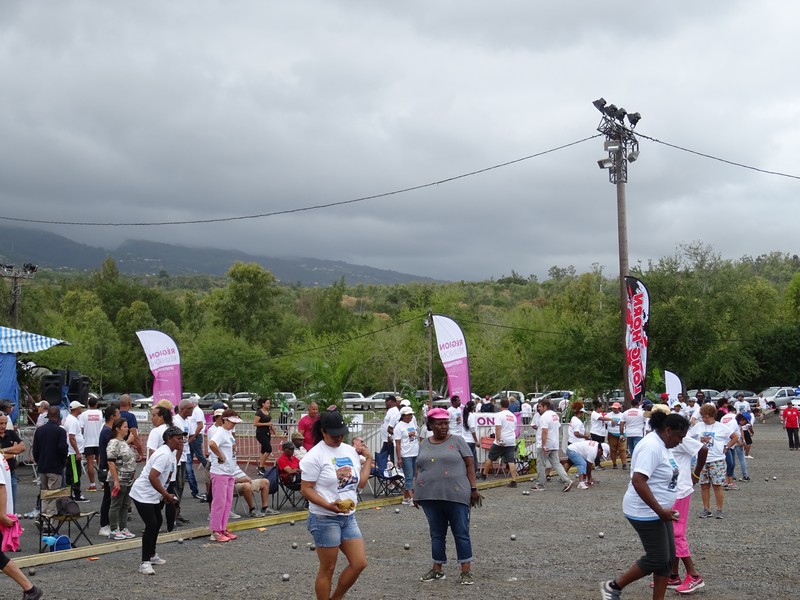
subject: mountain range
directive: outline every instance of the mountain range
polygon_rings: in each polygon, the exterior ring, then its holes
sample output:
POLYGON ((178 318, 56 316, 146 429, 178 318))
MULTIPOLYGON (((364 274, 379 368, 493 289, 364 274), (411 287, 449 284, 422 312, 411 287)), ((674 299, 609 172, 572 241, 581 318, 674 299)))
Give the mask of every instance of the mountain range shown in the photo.
POLYGON ((28 262, 45 269, 87 271, 99 269, 108 256, 113 257, 120 272, 137 275, 157 274, 163 271, 171 275, 188 275, 201 274, 217 276, 224 275, 235 261, 257 263, 270 271, 283 283, 307 286, 325 286, 337 282, 343 277, 348 285, 367 284, 395 284, 416 281, 436 281, 430 278, 336 261, 311 258, 279 258, 253 255, 234 250, 211 248, 193 248, 149 241, 127 240, 114 250, 81 244, 60 235, 42 230, 8 227, 0 227, 0 259, 6 264, 21 265, 28 262))

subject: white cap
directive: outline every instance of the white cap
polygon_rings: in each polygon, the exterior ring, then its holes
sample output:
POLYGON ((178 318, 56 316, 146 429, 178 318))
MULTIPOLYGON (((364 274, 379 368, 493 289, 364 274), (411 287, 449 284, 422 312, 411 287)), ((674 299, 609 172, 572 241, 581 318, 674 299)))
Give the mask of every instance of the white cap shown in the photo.
POLYGON ((83 406, 79 401, 72 401, 69 406, 70 410, 73 410, 77 408, 84 408, 84 404, 83 406))
POLYGON ((408 415, 413 415, 414 413, 413 409, 409 406, 404 406, 404 407, 400 409, 400 414, 401 416, 408 415))
POLYGON ((400 401, 400 406, 406 407, 410 407, 411 405, 411 404, 410 400, 406 399, 404 399, 400 401))

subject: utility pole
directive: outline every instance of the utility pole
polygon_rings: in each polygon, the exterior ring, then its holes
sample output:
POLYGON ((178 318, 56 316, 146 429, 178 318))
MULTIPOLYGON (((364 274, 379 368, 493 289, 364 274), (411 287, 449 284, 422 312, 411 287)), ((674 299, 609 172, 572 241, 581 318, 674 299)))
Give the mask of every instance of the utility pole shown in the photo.
POLYGON ((423 322, 424 326, 428 329, 429 344, 428 349, 428 364, 429 362, 428 381, 429 394, 428 403, 428 411, 432 408, 433 387, 432 383, 433 357, 433 318, 432 311, 429 309, 426 317, 423 322))
POLYGON ((38 266, 30 263, 24 263, 22 270, 15 269, 14 265, 0 264, 0 276, 11 279, 11 300, 9 310, 13 327, 19 329, 19 320, 22 292, 21 279, 33 279, 34 273, 38 270, 38 266))
MULTIPOLYGON (((626 206, 626 190, 628 163, 637 161, 639 154, 639 143, 632 131, 641 118, 640 113, 629 113, 623 108, 618 108, 613 104, 607 104, 604 98, 600 98, 592 103, 603 116, 596 130, 605 135, 604 149, 609 153, 607 157, 598 161, 598 167, 609 170, 609 182, 616 185, 620 292, 621 336, 624 360, 623 373, 623 383, 627 378, 627 348, 626 339, 627 293, 625 283, 625 278, 629 271, 626 206), (631 127, 626 127, 624 123, 626 116, 631 127)), ((627 385, 623 385, 626 407, 630 402, 630 392, 627 385)))

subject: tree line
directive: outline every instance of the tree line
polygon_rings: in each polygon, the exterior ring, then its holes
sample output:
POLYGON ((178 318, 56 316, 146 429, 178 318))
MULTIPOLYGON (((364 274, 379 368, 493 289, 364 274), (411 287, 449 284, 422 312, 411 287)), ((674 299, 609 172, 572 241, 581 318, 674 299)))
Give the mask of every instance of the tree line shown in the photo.
MULTIPOLYGON (((472 390, 484 395, 504 389, 531 391, 572 388, 589 397, 623 385, 618 278, 606 276, 596 263, 590 272, 577 274, 574 267, 552 267, 544 281, 515 274, 481 282, 421 283, 347 286, 344 281, 323 289, 281 284, 270 272, 257 264, 235 263, 223 278, 205 276, 173 278, 163 272, 151 277, 122 275, 110 257, 91 274, 40 271, 35 279, 24 283, 20 328, 67 341, 72 344, 21 358, 47 367, 77 370, 91 378, 93 391, 152 392, 152 378, 135 332, 140 329, 160 329, 175 339, 181 351, 184 389, 204 393, 212 391, 271 393, 279 389, 303 394, 321 390, 373 391, 427 388, 429 340, 424 321, 428 310, 453 317, 461 326, 468 342, 472 390)), ((666 369, 679 374, 687 387, 748 388, 800 384, 800 258, 779 252, 734 260, 724 259, 703 243, 681 244, 672 255, 630 269, 648 286, 651 298, 648 369, 651 381, 666 369)), ((446 393, 446 377, 434 349, 433 387, 446 393)), ((10 298, 8 283, 2 282, 2 299, 10 298)), ((6 310, 3 324, 10 327, 6 310)))

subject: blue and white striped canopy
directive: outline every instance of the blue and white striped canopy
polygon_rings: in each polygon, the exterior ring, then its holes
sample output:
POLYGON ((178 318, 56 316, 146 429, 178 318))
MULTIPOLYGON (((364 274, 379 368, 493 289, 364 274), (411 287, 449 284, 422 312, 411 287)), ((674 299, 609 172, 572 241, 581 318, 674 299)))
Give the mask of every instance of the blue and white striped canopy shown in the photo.
POLYGON ((30 353, 45 350, 55 345, 64 344, 69 345, 65 341, 36 334, 5 327, 0 327, 0 353, 30 353))

